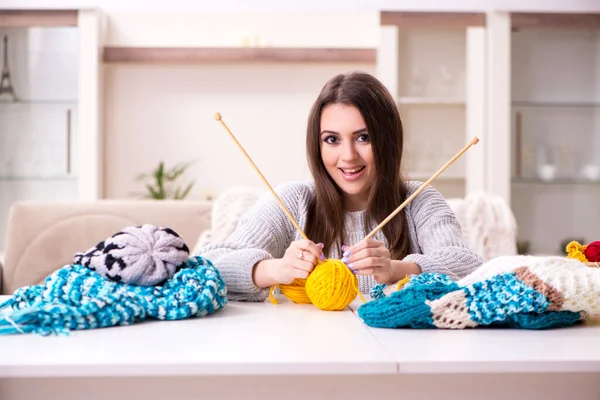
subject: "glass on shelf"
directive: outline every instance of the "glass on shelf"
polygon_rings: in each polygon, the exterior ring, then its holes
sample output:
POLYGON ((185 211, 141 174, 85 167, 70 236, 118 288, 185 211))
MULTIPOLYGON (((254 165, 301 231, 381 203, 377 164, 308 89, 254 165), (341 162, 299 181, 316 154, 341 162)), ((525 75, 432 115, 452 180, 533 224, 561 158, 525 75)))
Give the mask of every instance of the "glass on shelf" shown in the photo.
POLYGON ((421 67, 413 66, 411 70, 410 78, 408 87, 409 97, 427 97, 427 89, 429 77, 428 76, 428 72, 425 68, 421 67))
POLYGON ((433 92, 438 96, 446 98, 455 96, 455 82, 453 74, 448 66, 442 65, 437 68, 437 73, 435 74, 434 87, 433 92))
POLYGON ((405 98, 422 98, 439 99, 443 102, 443 99, 454 99, 458 98, 456 91, 456 78, 454 73, 449 66, 443 64, 437 67, 431 68, 412 66, 406 94, 405 98))
POLYGON ((595 166, 600 160, 597 155, 600 148, 600 105, 592 102, 548 101, 540 102, 530 102, 514 101, 513 116, 513 159, 515 181, 522 182, 529 179, 551 182, 595 182, 595 166))

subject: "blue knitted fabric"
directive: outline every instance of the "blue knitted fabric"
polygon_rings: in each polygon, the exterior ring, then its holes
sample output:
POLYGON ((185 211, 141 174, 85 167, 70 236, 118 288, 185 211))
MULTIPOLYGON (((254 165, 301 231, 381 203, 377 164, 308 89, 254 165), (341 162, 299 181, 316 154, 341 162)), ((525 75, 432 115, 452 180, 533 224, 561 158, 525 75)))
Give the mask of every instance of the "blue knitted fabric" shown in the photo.
POLYGON ((376 285, 370 293, 373 300, 360 306, 357 313, 368 326, 383 328, 431 328, 460 329, 487 326, 528 329, 545 329, 569 326, 584 320, 592 314, 599 312, 600 294, 594 290, 600 280, 600 270, 589 268, 579 262, 581 268, 568 264, 573 272, 569 274, 569 269, 557 264, 554 258, 547 265, 536 261, 535 267, 520 266, 504 271, 496 263, 490 267, 484 264, 481 268, 497 268, 499 272, 476 271, 480 279, 465 279, 465 284, 451 280, 447 275, 427 273, 411 277, 407 283, 397 289, 392 285, 376 285))
POLYGON ((129 325, 146 319, 177 320, 194 317, 202 317, 215 312, 227 304, 226 287, 218 271, 209 260, 198 256, 193 256, 170 278, 157 286, 140 286, 112 281, 94 271, 79 264, 71 264, 58 270, 47 278, 43 285, 28 286, 18 289, 9 300, 0 305, 0 334, 31 333, 42 335, 65 334, 72 330, 94 329, 122 325, 129 325))

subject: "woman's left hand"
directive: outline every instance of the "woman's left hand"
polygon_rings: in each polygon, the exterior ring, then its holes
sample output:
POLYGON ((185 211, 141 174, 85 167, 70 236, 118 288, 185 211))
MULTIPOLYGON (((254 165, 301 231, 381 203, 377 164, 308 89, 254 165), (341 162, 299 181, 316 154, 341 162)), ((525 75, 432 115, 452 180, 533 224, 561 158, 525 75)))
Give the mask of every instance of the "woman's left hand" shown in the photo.
POLYGON ((342 260, 356 275, 373 275, 375 279, 378 283, 386 283, 392 281, 394 276, 392 264, 390 257, 390 252, 385 246, 383 242, 372 239, 365 239, 353 246, 349 247, 343 247, 344 254, 342 260))

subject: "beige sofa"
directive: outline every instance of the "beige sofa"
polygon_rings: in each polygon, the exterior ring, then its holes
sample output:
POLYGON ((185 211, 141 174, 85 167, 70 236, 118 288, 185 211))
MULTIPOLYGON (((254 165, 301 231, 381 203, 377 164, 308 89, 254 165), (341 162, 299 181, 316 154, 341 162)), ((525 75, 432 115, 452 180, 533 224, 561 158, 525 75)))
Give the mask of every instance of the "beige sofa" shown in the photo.
POLYGON ((198 201, 104 200, 92 202, 71 202, 49 203, 37 202, 17 202, 10 208, 3 263, 0 269, 2 273, 0 294, 11 294, 19 287, 40 283, 50 274, 63 266, 71 263, 75 253, 85 251, 115 233, 128 226, 151 224, 171 228, 182 236, 191 252, 201 233, 210 227, 211 201, 198 201))
MULTIPOLYGON (((9 218, 5 250, 1 291, 2 294, 10 294, 19 287, 40 283, 52 272, 71 262, 75 253, 85 251, 125 227, 147 223, 171 228, 183 237, 192 254, 201 246, 224 239, 233 232, 240 218, 265 191, 246 187, 232 187, 213 201, 168 201, 103 200, 94 202, 52 203, 19 202, 12 206, 9 218)), ((447 200, 460 222, 467 245, 487 260, 498 256, 516 254, 516 222, 509 206, 501 198, 483 193, 473 193, 465 198, 447 200)))

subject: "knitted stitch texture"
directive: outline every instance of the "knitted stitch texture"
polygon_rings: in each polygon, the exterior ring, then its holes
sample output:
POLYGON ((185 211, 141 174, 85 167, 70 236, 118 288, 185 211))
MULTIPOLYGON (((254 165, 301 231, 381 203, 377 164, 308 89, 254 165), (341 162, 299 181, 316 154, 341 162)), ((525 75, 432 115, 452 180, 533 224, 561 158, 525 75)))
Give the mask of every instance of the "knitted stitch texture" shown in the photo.
POLYGON ((457 282, 442 274, 428 273, 410 277, 405 284, 385 285, 376 285, 370 293, 374 300, 359 306, 358 314, 368 326, 386 328, 435 328, 456 329, 473 328, 481 326, 500 326, 525 329, 545 329, 563 327, 584 321, 590 316, 600 315, 600 269, 588 267, 579 261, 560 257, 504 256, 490 260, 468 276, 457 282))
POLYGON ((485 262, 500 256, 517 255, 517 223, 509 204, 501 197, 487 192, 477 191, 470 194, 464 198, 453 198, 446 200, 454 212, 461 226, 465 241, 470 249, 481 255, 485 262))
POLYGON ((75 254, 73 264, 80 264, 94 270, 103 276, 113 281, 145 286, 157 285, 167 279, 171 278, 177 269, 186 262, 189 256, 189 250, 183 239, 172 229, 147 224, 139 226, 130 226, 100 242, 86 252, 75 254))
MULTIPOLYGON (((225 239, 196 249, 194 254, 210 259, 221 273, 227 285, 229 299, 239 301, 264 301, 268 295, 268 289, 257 288, 252 279, 254 265, 263 260, 282 257, 292 241, 302 238, 271 193, 265 193, 240 219, 234 232, 225 239)), ((443 196, 434 187, 428 186, 402 211, 406 213, 410 254, 403 260, 417 263, 424 272, 445 274, 454 279, 459 279, 469 274, 483 263, 481 256, 468 248, 463 239, 460 224, 443 196)), ((306 229, 308 206, 314 195, 314 182, 291 182, 274 188, 278 195, 302 230, 306 229)), ((351 246, 362 240, 378 224, 374 221, 365 221, 365 211, 344 212, 344 242, 339 241, 325 256, 331 259, 342 259, 341 245, 351 246)), ((368 293, 377 282, 372 276, 359 276, 358 283, 360 293, 368 293)), ((422 186, 423 182, 408 181, 409 195, 422 186)), ((388 246, 386 236, 380 230, 372 237, 388 246)))
POLYGON ((74 264, 63 267, 48 277, 43 285, 28 286, 18 289, 9 300, 0 305, 0 334, 31 333, 42 335, 59 334, 66 334, 71 330, 93 329, 121 325, 129 325, 146 319, 177 320, 193 317, 202 317, 215 312, 227 304, 226 287, 219 273, 209 260, 199 257, 190 257, 186 263, 169 279, 161 286, 139 286, 113 281, 82 265, 74 264))

